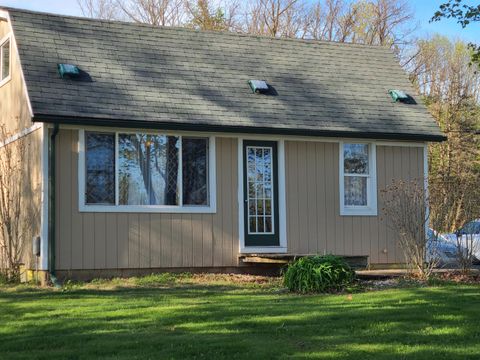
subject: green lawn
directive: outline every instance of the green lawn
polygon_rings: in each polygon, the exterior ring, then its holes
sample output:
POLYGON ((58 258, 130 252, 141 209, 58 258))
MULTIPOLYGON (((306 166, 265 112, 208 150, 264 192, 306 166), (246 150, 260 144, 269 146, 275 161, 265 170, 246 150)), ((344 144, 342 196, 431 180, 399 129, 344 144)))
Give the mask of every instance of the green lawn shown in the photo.
POLYGON ((177 283, 162 287, 130 287, 122 288, 102 285, 77 287, 64 291, 23 287, 13 288, 0 288, 0 359, 166 359, 170 358, 225 359, 313 358, 334 359, 478 359, 480 352, 480 286, 465 286, 415 287, 368 292, 355 294, 302 296, 285 293, 274 283, 259 285, 213 281, 200 283, 177 283))

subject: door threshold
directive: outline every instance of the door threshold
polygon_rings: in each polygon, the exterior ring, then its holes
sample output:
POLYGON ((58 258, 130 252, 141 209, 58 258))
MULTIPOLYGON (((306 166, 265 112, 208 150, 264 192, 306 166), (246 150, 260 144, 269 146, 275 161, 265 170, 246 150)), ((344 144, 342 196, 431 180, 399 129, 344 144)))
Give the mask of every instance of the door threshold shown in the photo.
POLYGON ((247 247, 243 248, 240 250, 240 254, 283 254, 287 253, 287 248, 285 247, 272 246, 270 247, 247 247))

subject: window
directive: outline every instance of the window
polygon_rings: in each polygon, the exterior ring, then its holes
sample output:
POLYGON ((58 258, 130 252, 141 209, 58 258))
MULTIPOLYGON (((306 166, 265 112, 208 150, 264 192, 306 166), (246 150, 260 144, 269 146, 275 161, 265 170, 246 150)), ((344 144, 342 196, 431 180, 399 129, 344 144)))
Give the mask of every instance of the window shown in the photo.
POLYGON ((340 150, 340 209, 341 215, 377 215, 376 192, 376 178, 375 145, 364 143, 341 143, 340 150))
POLYGON ((10 38, 5 39, 0 45, 0 83, 6 82, 9 79, 10 75, 10 38))
POLYGON ((174 136, 138 134, 118 134, 119 182, 119 205, 179 205, 178 188, 179 138, 174 136))
POLYGON ((132 211, 205 212, 214 212, 214 192, 213 174, 213 138, 141 133, 81 131, 80 142, 80 211, 132 211))
POLYGON ((272 209, 274 204, 273 173, 273 166, 272 147, 262 146, 247 146, 247 154, 246 158, 247 164, 247 174, 246 178, 248 193, 248 234, 274 234, 273 213, 272 209))

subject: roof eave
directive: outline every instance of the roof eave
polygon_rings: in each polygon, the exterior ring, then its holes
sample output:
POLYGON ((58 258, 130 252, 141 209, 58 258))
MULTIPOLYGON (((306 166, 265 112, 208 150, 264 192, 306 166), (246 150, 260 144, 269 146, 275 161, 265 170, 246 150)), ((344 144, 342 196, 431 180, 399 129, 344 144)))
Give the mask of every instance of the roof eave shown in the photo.
POLYGON ((383 140, 397 140, 412 141, 441 142, 447 140, 447 136, 432 134, 398 133, 378 132, 350 131, 323 130, 280 128, 268 127, 224 125, 200 124, 190 124, 174 122, 146 121, 135 121, 122 119, 106 118, 72 117, 62 115, 40 114, 36 114, 32 118, 33 122, 40 122, 58 124, 88 126, 114 127, 125 128, 137 128, 167 130, 192 131, 233 133, 258 134, 280 135, 301 136, 307 136, 353 138, 363 138, 383 140))

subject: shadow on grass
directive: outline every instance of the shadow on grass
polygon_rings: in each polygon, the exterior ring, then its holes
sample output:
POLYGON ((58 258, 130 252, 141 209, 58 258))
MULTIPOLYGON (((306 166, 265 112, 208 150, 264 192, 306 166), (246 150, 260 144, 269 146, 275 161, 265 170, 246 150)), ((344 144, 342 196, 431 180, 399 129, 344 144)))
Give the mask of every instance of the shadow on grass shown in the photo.
POLYGON ((298 357, 364 359, 436 358, 455 359, 476 358, 480 351, 478 321, 480 301, 480 287, 419 288, 383 291, 353 295, 351 300, 345 295, 300 296, 267 292, 263 289, 248 289, 237 286, 213 285, 197 286, 149 289, 77 290, 64 293, 48 291, 24 291, 0 293, 0 331, 2 335, 0 353, 13 357, 85 358, 104 357, 125 359, 138 358, 267 358, 298 357))

